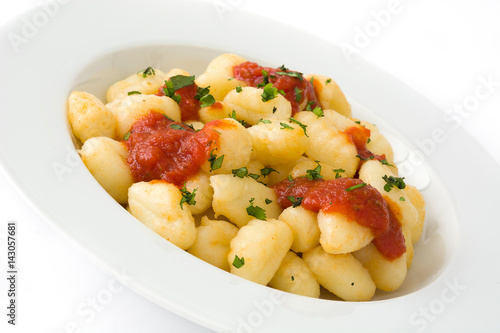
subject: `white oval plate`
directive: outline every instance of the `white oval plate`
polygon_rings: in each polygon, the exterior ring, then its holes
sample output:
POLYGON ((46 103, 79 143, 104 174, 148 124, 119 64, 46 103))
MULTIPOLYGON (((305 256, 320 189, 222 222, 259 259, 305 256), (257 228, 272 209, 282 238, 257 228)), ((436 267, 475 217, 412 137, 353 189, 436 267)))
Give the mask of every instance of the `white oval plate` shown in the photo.
POLYGON ((453 329, 484 331, 498 328, 496 316, 500 306, 500 269, 497 262, 500 252, 497 242, 500 229, 495 209, 500 181, 496 164, 463 130, 450 128, 441 118, 441 111, 400 82, 368 63, 348 63, 338 47, 297 30, 259 17, 235 11, 222 18, 212 2, 151 0, 135 1, 60 1, 33 10, 2 29, 0 44, 2 71, 0 78, 0 161, 3 168, 20 190, 50 224, 83 248, 105 268, 120 278, 126 277, 129 287, 164 307, 209 328, 224 332, 292 332, 373 331, 396 332, 453 329), (408 181, 420 187, 427 201, 427 221, 422 239, 415 248, 414 263, 403 286, 394 293, 377 293, 374 301, 361 303, 311 299, 281 292, 246 281, 204 263, 160 238, 133 218, 99 186, 76 154, 66 117, 66 98, 73 89, 87 90, 103 99, 106 87, 125 76, 151 65, 166 70, 178 66, 198 76, 212 58, 223 52, 235 53, 263 64, 278 66, 282 64, 301 72, 333 75, 352 103, 355 116, 376 123, 393 143, 401 171, 408 181))

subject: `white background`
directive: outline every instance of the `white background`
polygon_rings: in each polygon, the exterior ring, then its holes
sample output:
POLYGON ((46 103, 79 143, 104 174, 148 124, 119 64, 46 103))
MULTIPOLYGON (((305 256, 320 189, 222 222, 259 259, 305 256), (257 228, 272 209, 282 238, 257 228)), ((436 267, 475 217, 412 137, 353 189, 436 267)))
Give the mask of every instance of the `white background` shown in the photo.
MULTIPOLYGON (((489 151, 495 160, 500 164, 500 111, 500 2, 491 0, 473 1, 387 0, 346 2, 310 0, 306 1, 232 0, 213 1, 215 10, 223 10, 226 14, 232 11, 247 11, 300 27, 327 40, 356 50, 357 54, 387 71, 418 91, 445 111, 453 112, 464 128, 489 151), (464 113, 455 112, 459 106, 464 113)), ((209 332, 165 310, 132 292, 98 267, 71 243, 49 227, 31 208, 15 190, 4 175, 0 173, 0 268, 5 272, 6 251, 5 234, 7 221, 16 221, 18 226, 18 326, 12 327, 6 324, 5 307, 7 300, 4 273, 0 273, 0 313, 0 331, 17 332, 209 332)), ((42 1, 29 0, 1 1, 0 26, 28 9, 40 5, 42 1)), ((464 158, 464 163, 474 163, 464 158)))

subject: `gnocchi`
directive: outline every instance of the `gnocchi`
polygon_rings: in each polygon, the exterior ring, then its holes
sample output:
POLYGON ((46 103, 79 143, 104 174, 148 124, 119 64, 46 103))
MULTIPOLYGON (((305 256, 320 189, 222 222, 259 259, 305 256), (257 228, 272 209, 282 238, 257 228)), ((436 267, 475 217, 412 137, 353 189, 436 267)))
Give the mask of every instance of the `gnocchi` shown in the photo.
POLYGON ((425 203, 423 195, 399 176, 391 145, 374 124, 353 118, 351 106, 337 83, 329 76, 314 74, 305 75, 282 66, 278 68, 263 67, 234 54, 222 54, 211 61, 204 72, 196 78, 183 68, 174 68, 165 72, 149 67, 113 84, 106 92, 106 104, 88 92, 74 91, 68 97, 68 119, 81 157, 90 172, 107 193, 147 228, 179 248, 216 267, 253 282, 298 295, 316 298, 321 297, 321 287, 345 301, 369 301, 378 290, 393 291, 402 285, 411 266, 416 243, 421 236, 425 220, 425 203))

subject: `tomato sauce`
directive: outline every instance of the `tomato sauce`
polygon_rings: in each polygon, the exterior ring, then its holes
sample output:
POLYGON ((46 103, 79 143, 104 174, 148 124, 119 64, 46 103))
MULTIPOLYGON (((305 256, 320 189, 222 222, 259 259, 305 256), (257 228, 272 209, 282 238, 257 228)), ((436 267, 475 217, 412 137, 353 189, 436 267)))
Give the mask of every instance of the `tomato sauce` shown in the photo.
POLYGON ((126 162, 130 167, 135 182, 162 179, 181 188, 186 180, 198 172, 201 166, 209 157, 209 150, 212 142, 218 139, 218 134, 214 131, 196 131, 184 124, 170 120, 161 113, 151 112, 139 119, 132 125, 129 137, 124 142, 129 150, 126 162))
POLYGON ((376 189, 359 179, 343 178, 323 181, 322 179, 310 180, 304 176, 292 180, 287 179, 273 186, 278 198, 278 203, 284 208, 292 206, 292 201, 286 197, 294 197, 294 201, 302 197, 301 207, 311 211, 338 212, 344 214, 349 220, 371 229, 374 238, 373 243, 382 255, 391 260, 400 257, 406 250, 400 223, 391 212, 389 207, 382 195, 376 189))
POLYGON ((312 108, 320 105, 319 101, 316 95, 313 84, 309 81, 305 80, 300 73, 284 68, 279 68, 263 67, 253 62, 245 62, 233 67, 233 74, 236 79, 245 82, 251 86, 255 87, 266 84, 263 70, 267 72, 267 80, 277 89, 284 92, 284 97, 291 103, 292 109, 292 115, 300 111, 300 105, 306 100, 312 104, 308 105, 312 108), (289 73, 288 75, 283 73, 289 73))
MULTIPOLYGON (((198 91, 198 87, 194 82, 193 84, 186 86, 176 90, 174 94, 180 97, 179 105, 181 112, 181 118, 182 122, 194 120, 193 121, 199 120, 200 101, 197 99, 195 97, 198 91)), ((160 87, 158 91, 157 96, 165 96, 164 90, 166 86, 160 87)))
POLYGON ((375 159, 381 161, 386 159, 385 154, 381 155, 375 155, 369 150, 367 148, 368 139, 370 138, 371 131, 363 126, 353 126, 345 129, 343 133, 349 136, 352 142, 356 147, 357 152, 359 157, 363 160, 375 159))

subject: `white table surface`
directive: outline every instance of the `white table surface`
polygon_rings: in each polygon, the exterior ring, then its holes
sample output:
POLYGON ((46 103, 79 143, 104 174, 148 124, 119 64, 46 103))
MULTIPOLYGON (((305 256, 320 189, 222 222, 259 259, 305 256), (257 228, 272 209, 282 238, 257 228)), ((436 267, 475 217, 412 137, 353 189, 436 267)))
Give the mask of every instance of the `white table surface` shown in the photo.
MULTIPOLYGON (((500 72, 500 2, 491 0, 470 1, 388 0, 346 2, 330 1, 206 0, 214 3, 214 10, 223 10, 222 15, 231 15, 232 11, 263 12, 263 15, 290 24, 299 25, 305 30, 338 44, 349 45, 362 57, 391 73, 444 110, 455 110, 456 120, 486 149, 500 165, 500 72), (363 31, 372 35, 363 38, 363 31), (460 107, 464 113, 456 113, 460 107)), ((9 182, 5 175, 0 172, 0 291, 0 332, 9 332, 121 332, 210 332, 162 308, 131 291, 95 264, 68 240, 62 237, 42 220, 9 182), (7 299, 5 275, 6 269, 6 228, 8 221, 16 221, 18 226, 18 326, 7 325, 4 305, 7 299)), ((22 19, 21 12, 32 7, 43 5, 46 1, 29 0, 1 1, 0 26, 12 19, 22 19)))

